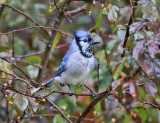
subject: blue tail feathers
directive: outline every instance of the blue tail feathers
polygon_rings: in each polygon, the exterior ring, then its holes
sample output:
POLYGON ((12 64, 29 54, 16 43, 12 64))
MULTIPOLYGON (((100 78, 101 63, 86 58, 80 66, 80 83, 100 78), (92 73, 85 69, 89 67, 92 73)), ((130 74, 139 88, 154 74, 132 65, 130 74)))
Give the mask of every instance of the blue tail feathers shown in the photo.
POLYGON ((53 80, 54 82, 54 78, 51 79, 46 82, 42 84, 41 85, 45 87, 49 87, 49 85, 53 80))
POLYGON ((49 85, 53 80, 54 82, 54 78, 51 79, 46 82, 42 84, 41 85, 40 87, 36 88, 34 88, 31 92, 32 95, 41 90, 43 86, 44 87, 49 87, 51 85, 49 85))

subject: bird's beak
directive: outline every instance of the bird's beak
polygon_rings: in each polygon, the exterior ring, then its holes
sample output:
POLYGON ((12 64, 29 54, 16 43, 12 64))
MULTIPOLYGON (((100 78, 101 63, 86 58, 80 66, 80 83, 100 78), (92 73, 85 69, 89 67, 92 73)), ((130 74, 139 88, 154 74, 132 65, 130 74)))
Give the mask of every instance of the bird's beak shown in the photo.
POLYGON ((96 40, 92 40, 91 44, 95 45, 96 44, 100 43, 100 41, 96 40))

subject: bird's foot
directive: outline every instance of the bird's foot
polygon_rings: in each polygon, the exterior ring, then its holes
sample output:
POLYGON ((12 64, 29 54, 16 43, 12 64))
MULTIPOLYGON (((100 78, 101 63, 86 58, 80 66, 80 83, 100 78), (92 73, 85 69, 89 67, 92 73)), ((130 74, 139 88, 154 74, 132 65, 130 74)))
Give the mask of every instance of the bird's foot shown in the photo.
POLYGON ((71 96, 75 93, 74 92, 70 86, 71 85, 68 85, 69 91, 69 96, 71 96))
POLYGON ((65 86, 64 83, 60 83, 61 88, 62 87, 65 86))
POLYGON ((73 96, 74 92, 75 91, 71 90, 69 92, 69 96, 73 96))
POLYGON ((91 91, 91 94, 93 95, 91 95, 93 98, 97 96, 97 93, 93 91, 91 91))

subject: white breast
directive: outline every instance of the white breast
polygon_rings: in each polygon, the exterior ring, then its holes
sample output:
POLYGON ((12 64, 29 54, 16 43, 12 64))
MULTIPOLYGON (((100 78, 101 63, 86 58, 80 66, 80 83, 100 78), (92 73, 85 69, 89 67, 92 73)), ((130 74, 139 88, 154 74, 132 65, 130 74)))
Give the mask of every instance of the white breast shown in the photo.
POLYGON ((81 55, 80 52, 74 52, 70 57, 68 61, 68 64, 65 71, 63 72, 61 76, 57 78, 58 77, 56 77, 58 81, 60 81, 62 83, 66 84, 79 86, 84 84, 88 79, 95 66, 95 59, 93 55, 91 58, 87 58, 81 55))

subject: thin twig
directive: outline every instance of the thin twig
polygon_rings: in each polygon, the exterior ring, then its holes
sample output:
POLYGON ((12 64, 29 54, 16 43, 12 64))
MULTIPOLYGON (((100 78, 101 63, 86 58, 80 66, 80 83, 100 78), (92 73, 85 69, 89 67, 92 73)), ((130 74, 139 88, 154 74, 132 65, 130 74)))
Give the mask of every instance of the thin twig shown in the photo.
POLYGON ((30 79, 30 77, 18 66, 11 61, 8 60, 4 58, 0 58, 14 66, 16 68, 23 73, 26 77, 30 79))
POLYGON ((39 17, 40 17, 50 20, 54 21, 58 21, 59 20, 47 17, 40 15, 36 15, 39 17))
MULTIPOLYGON (((130 0, 131 12, 130 18, 126 29, 126 32, 123 44, 123 48, 125 48, 129 37, 129 32, 130 34, 129 29, 130 31, 130 26, 134 21, 134 12, 135 6, 139 5, 138 4, 137 0, 135 2, 135 4, 133 8, 132 1, 133 0, 130 0)), ((125 50, 124 50, 121 56, 123 57, 125 54, 125 50)))
POLYGON ((156 105, 152 103, 143 101, 144 100, 138 99, 139 102, 143 103, 143 105, 147 104, 152 106, 153 107, 158 108, 160 111, 160 106, 158 105, 156 105))
MULTIPOLYGON (((39 52, 33 53, 24 55, 16 56, 13 57, 15 58, 24 58, 36 55, 39 55, 43 53, 45 51, 41 51, 39 52)), ((12 56, 0 56, 0 58, 12 58, 12 56)))
POLYGON ((68 10, 65 14, 65 16, 72 16, 76 14, 85 10, 85 6, 86 5, 82 6, 73 10, 69 11, 68 10))
POLYGON ((41 66, 31 63, 24 61, 17 60, 13 59, 13 61, 24 64, 29 65, 31 65, 38 68, 41 68, 41 66))
POLYGON ((9 32, 4 33, 0 33, 0 35, 6 35, 16 32, 28 30, 34 28, 40 28, 51 29, 65 35, 71 37, 72 38, 74 37, 66 33, 65 32, 52 27, 42 26, 30 26, 32 27, 28 27, 20 29, 13 30, 9 32))
POLYGON ((26 82, 26 80, 19 77, 13 74, 7 72, 1 69, 0 70, 0 71, 4 73, 13 77, 15 78, 13 79, 19 80, 24 82, 28 85, 33 88, 33 87, 30 83, 29 84, 27 80, 26 82))
POLYGON ((63 118, 64 118, 70 123, 71 123, 73 122, 69 119, 68 118, 61 110, 58 106, 54 104, 51 100, 47 99, 55 108, 59 111, 63 118))

